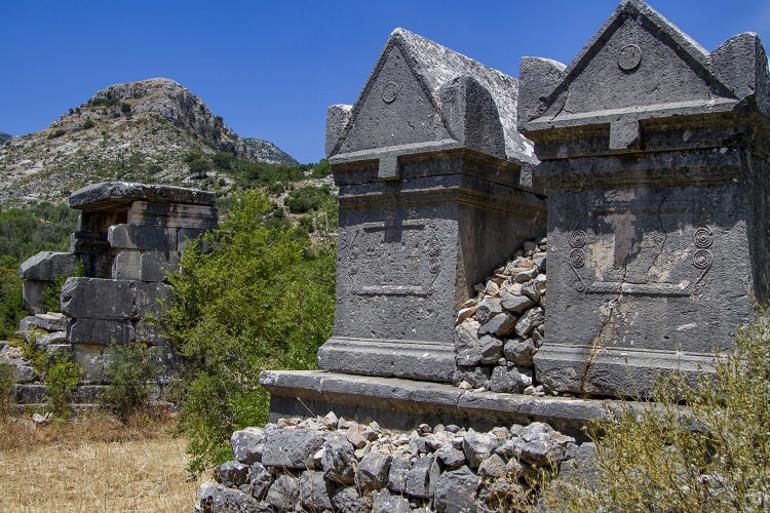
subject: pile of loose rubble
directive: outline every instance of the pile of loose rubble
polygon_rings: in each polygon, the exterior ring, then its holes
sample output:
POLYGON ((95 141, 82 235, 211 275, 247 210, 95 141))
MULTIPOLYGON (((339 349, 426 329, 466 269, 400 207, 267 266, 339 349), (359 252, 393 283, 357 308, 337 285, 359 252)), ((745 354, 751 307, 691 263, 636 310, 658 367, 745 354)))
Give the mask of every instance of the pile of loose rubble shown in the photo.
POLYGON ((198 511, 205 513, 280 511, 316 511, 388 513, 497 511, 508 494, 523 493, 540 468, 557 465, 562 472, 586 471, 596 447, 590 442, 579 444, 571 437, 559 433, 546 424, 537 422, 526 426, 497 427, 484 434, 452 425, 431 427, 424 424, 409 434, 382 429, 376 422, 365 425, 328 415, 305 420, 292 419, 235 432, 231 440, 235 460, 221 465, 214 471, 218 484, 207 482, 201 486, 198 511))
MULTIPOLYGON (((66 320, 62 314, 49 312, 44 314, 38 314, 22 319, 17 334, 25 339, 27 343, 34 344, 35 349, 52 354, 64 347, 70 347, 66 342, 66 320)), ((12 372, 12 378, 14 383, 23 385, 36 384, 40 383, 41 377, 30 361, 24 357, 22 349, 5 341, 0 341, 0 365, 10 367, 12 372)))
POLYGON ((496 270, 486 283, 476 285, 477 297, 466 302, 458 313, 455 340, 456 368, 454 384, 466 389, 477 388, 489 389, 496 392, 521 393, 537 395, 544 394, 543 386, 533 384, 533 357, 543 342, 544 330, 546 279, 546 259, 547 241, 545 237, 535 241, 525 242, 510 261, 496 270))

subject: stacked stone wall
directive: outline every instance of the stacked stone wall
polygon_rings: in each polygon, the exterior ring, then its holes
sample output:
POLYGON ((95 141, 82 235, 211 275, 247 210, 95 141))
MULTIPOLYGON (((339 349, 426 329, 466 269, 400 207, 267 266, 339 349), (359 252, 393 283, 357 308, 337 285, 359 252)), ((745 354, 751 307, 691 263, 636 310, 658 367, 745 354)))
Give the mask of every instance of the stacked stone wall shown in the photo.
POLYGON ((546 468, 558 469, 564 477, 579 470, 590 476, 595 448, 593 442, 580 443, 543 423, 495 428, 487 432, 467 430, 455 425, 421 425, 410 433, 383 429, 375 422, 361 424, 330 414, 305 420, 283 419, 261 428, 251 428, 233 433, 231 440, 234 459, 217 467, 214 473, 217 483, 206 483, 201 486, 198 512, 210 513, 302 511, 405 513, 434 511, 438 513, 499 511, 510 498, 531 491, 540 470, 546 468))

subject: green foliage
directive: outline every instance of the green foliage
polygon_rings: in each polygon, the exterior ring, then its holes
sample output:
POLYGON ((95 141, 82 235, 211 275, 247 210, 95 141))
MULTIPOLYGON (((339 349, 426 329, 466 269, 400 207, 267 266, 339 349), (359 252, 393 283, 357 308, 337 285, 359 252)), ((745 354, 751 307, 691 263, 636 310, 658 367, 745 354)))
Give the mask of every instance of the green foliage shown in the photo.
POLYGON ((179 428, 190 438, 191 469, 197 471, 227 458, 227 441, 233 430, 267 422, 268 395, 258 384, 258 376, 263 369, 287 368, 302 369, 315 367, 316 349, 331 333, 334 309, 334 251, 332 246, 321 246, 312 251, 310 242, 302 230, 275 223, 270 204, 262 192, 249 190, 235 197, 228 217, 217 230, 207 235, 208 253, 189 246, 183 255, 180 272, 169 276, 177 299, 163 320, 165 334, 171 339, 184 364, 181 386, 179 428))
POLYGON ((90 119, 85 119, 87 120, 83 123, 82 128, 85 130, 87 130, 95 127, 95 125, 94 121, 90 119))
POLYGON ((285 201, 286 205, 292 213, 305 213, 312 210, 319 210, 326 202, 335 201, 331 194, 328 186, 319 187, 309 186, 305 186, 290 192, 285 201))
POLYGON ((66 133, 67 132, 63 129, 58 129, 50 134, 49 133, 48 139, 54 139, 65 135, 66 133))
POLYGON ((649 403, 640 414, 627 405, 618 415, 592 425, 590 433, 597 443, 596 463, 600 472, 598 487, 585 483, 555 486, 546 499, 552 511, 584 512, 589 511, 654 512, 767 512, 770 499, 770 378, 770 317, 764 315, 755 323, 737 333, 737 349, 719 356, 715 375, 702 377, 694 387, 680 374, 659 380, 653 394, 654 403, 649 403))
POLYGON ((100 97, 96 98, 92 98, 89 102, 90 107, 110 107, 116 105, 119 101, 115 98, 109 97, 100 97))
POLYGON ((125 421, 134 413, 146 405, 152 391, 152 384, 160 370, 156 362, 152 359, 148 349, 144 344, 131 344, 125 345, 113 344, 109 350, 109 358, 105 366, 104 375, 109 384, 100 398, 100 402, 118 416, 121 420, 125 421))
POLYGON ((80 379, 81 369, 79 365, 64 355, 56 355, 49 362, 45 375, 45 383, 47 387, 49 403, 54 414, 59 417, 66 417, 71 414, 69 404, 80 379))
POLYGON ((18 266, 23 260, 39 251, 49 250, 58 251, 66 249, 69 235, 74 229, 77 213, 70 209, 65 205, 54 205, 47 203, 36 203, 24 208, 0 209, 0 339, 6 339, 12 336, 18 325, 19 320, 26 315, 21 294, 22 285, 19 276, 18 266))

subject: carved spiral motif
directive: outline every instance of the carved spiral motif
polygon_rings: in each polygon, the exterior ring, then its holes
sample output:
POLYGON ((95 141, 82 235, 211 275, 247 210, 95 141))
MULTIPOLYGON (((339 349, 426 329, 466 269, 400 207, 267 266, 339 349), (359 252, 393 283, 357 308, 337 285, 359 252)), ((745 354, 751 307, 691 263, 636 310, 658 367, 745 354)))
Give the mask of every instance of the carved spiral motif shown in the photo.
POLYGON ((434 239, 429 242, 428 249, 428 254, 430 257, 435 258, 439 256, 441 252, 441 247, 439 241, 436 239, 434 239))
POLYGON ((431 274, 436 274, 440 271, 441 267, 441 264, 440 260, 434 259, 429 260, 429 265, 428 269, 431 274))
POLYGON ((584 267, 585 263, 585 253, 580 249, 573 249, 570 254, 570 262, 573 268, 580 268, 584 267))
POLYGON ((576 248, 581 248, 585 246, 586 242, 586 235, 585 231, 581 230, 576 230, 571 233, 570 239, 570 243, 571 247, 576 248))
POLYGON ((711 252, 705 249, 701 249, 695 252, 693 264, 697 269, 704 270, 709 268, 712 264, 713 258, 711 252))
POLYGON ((700 228, 696 230, 694 237, 694 241, 697 248, 709 248, 713 244, 714 236, 713 232, 708 228, 700 228))
POLYGON ((586 286, 585 285, 582 281, 578 280, 575 284, 575 287, 577 291, 582 293, 583 292, 586 290, 586 286))

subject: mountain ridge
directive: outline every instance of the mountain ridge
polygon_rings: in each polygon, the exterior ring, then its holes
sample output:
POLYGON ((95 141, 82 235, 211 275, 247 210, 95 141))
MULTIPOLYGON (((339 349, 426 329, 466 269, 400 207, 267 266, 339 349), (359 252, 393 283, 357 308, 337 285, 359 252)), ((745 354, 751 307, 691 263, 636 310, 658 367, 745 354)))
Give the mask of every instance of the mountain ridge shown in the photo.
MULTIPOLYGON (((119 180, 201 187, 200 176, 190 165, 195 156, 212 156, 223 152, 241 160, 258 162, 295 164, 296 160, 269 141, 242 138, 227 126, 221 116, 214 115, 204 101, 176 82, 166 78, 153 78, 122 84, 114 84, 98 91, 84 103, 67 111, 43 130, 9 140, 5 145, 0 145, 0 205, 18 204, 37 200, 62 201, 73 191, 90 183, 113 180, 119 180)), ((229 184, 229 178, 222 175, 215 180, 224 188, 229 184)))

